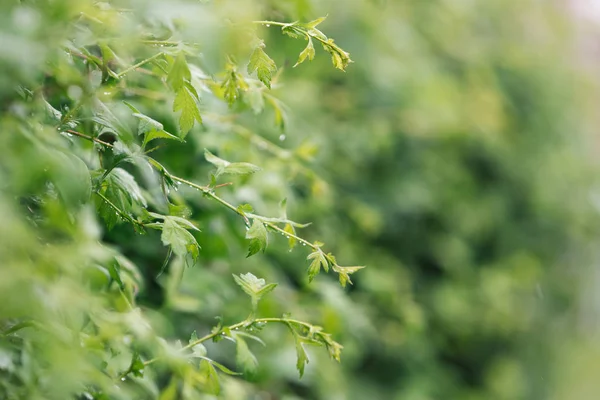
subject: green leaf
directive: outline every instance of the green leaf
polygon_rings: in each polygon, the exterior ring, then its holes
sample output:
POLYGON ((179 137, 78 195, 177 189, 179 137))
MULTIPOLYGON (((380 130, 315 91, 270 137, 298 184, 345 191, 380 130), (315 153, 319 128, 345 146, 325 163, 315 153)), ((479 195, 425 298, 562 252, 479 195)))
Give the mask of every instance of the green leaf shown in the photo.
POLYGON ((203 388, 206 392, 215 395, 219 395, 220 391, 220 384, 218 375, 212 363, 206 360, 202 361, 205 365, 203 367, 204 371, 204 375, 206 382, 203 388))
POLYGON ((225 366, 213 360, 210 360, 211 364, 213 365, 223 372, 228 375, 235 376, 242 375, 241 373, 233 371, 225 366))
POLYGON ((303 62, 308 58, 309 62, 313 60, 315 55, 315 50, 313 44, 312 39, 308 38, 308 43, 306 47, 300 54, 297 63, 293 66, 295 67, 302 63, 303 62))
POLYGON ((232 163, 216 156, 206 149, 205 150, 205 156, 206 160, 217 167, 217 171, 214 176, 218 176, 222 174, 245 175, 251 174, 256 172, 260 170, 258 166, 245 162, 236 162, 232 163))
POLYGON ((175 377, 173 375, 168 386, 163 390, 158 399, 159 400, 175 400, 179 397, 177 397, 178 387, 178 381, 175 377))
MULTIPOLYGON (((202 343, 198 343, 192 347, 192 357, 196 357, 201 358, 205 357, 207 353, 207 351, 205 347, 202 343)), ((196 332, 195 329, 192 333, 188 343, 191 344, 197 341, 198 337, 196 332)))
POLYGON ((251 213, 254 211, 253 207, 249 204, 242 204, 237 207, 237 210, 242 212, 245 213, 251 213))
POLYGON ((175 254, 181 257, 185 257, 189 253, 194 261, 198 258, 199 252, 199 246, 193 235, 180 225, 181 220, 185 221, 189 224, 190 222, 178 217, 165 216, 162 226, 162 232, 161 239, 164 245, 170 246, 175 254))
POLYGON ((339 47, 335 44, 333 39, 327 39, 326 43, 322 43, 325 50, 330 54, 332 58, 332 62, 335 68, 345 71, 346 68, 352 61, 348 52, 346 52, 339 47))
POLYGON ((249 74, 251 74, 256 71, 258 79, 264 83, 270 90, 271 86, 272 73, 276 72, 277 68, 275 62, 264 52, 263 48, 265 47, 264 42, 260 41, 262 42, 256 47, 251 55, 249 65, 248 63, 247 70, 249 74))
POLYGON ((202 119, 198 109, 197 100, 193 94, 194 92, 190 90, 190 85, 183 85, 177 90, 173 105, 173 112, 182 111, 179 120, 180 131, 185 135, 194 125, 195 120, 202 124, 202 119))
POLYGON ((247 274, 233 275, 235 281, 243 290, 246 293, 253 298, 259 299, 265 295, 273 290, 277 285, 276 283, 271 283, 267 284, 265 280, 257 277, 251 273, 245 273, 247 274))
POLYGON ((289 223, 287 223, 284 227, 284 231, 289 234, 288 239, 288 244, 291 251, 295 246, 297 242, 296 238, 294 237, 296 234, 295 229, 293 225, 289 223))
POLYGON ((204 153, 205 159, 210 163, 217 167, 220 171, 226 167, 230 164, 229 162, 216 156, 208 150, 206 149, 205 148, 204 153))
POLYGON ((239 368, 240 368, 246 373, 252 375, 256 372, 258 366, 258 362, 256 358, 253 353, 249 350, 248 346, 244 339, 240 336, 236 334, 236 362, 239 368))
POLYGON ((295 335, 296 342, 296 346, 297 360, 296 366, 299 372, 299 376, 302 377, 305 369, 305 365, 309 363, 308 356, 305 349, 304 350, 303 344, 301 338, 297 335, 295 335))
POLYGON ((308 255, 307 260, 313 260, 308 268, 308 272, 309 282, 313 280, 316 275, 320 272, 321 266, 327 272, 329 268, 329 264, 325 256, 321 250, 318 250, 308 255))
POLYGON ((321 17, 307 23, 303 24, 306 28, 311 29, 313 29, 321 23, 328 17, 326 15, 325 17, 321 17))
POLYGON ((159 139, 160 138, 173 140, 182 141, 180 138, 164 130, 163 124, 139 112, 132 113, 132 115, 140 120, 138 127, 138 135, 144 134, 143 147, 149 142, 155 139, 159 139))
POLYGON ((225 168, 223 174, 242 175, 249 175, 261 170, 261 168, 253 164, 245 162, 236 162, 228 164, 225 168))
POLYGON ((264 253, 268 243, 268 235, 265 227, 263 223, 254 217, 253 223, 249 230, 246 233, 246 239, 250 239, 249 251, 247 257, 249 257, 261 251, 264 253))
POLYGON ((167 77, 167 82, 173 90, 178 91, 184 86, 184 82, 191 80, 191 75, 184 53, 181 51, 175 59, 167 77))
POLYGON ((144 364, 141 360, 138 353, 134 353, 131 364, 128 370, 128 372, 132 373, 134 376, 139 377, 143 377, 144 373, 144 369, 145 365, 144 364))
POLYGON ((345 287, 347 283, 353 284, 349 276, 351 274, 352 274, 361 269, 365 267, 363 266, 341 267, 337 266, 336 265, 335 270, 339 275, 340 284, 344 287, 345 287))

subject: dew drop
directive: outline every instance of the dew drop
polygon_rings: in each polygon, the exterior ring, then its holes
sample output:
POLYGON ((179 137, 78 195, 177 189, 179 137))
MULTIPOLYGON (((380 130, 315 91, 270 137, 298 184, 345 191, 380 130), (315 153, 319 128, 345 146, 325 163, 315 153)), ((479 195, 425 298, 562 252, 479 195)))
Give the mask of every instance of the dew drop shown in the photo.
POLYGON ((284 141, 286 139, 286 135, 285 134, 281 134, 279 137, 279 138, 280 141, 284 141))
POLYGON ((306 246, 306 244, 304 243, 302 243, 302 246, 306 246))
POLYGON ((270 24, 266 24, 266 27, 270 27, 270 24))
POLYGON ((121 381, 125 381, 126 379, 124 376, 122 379, 121 377, 121 381))

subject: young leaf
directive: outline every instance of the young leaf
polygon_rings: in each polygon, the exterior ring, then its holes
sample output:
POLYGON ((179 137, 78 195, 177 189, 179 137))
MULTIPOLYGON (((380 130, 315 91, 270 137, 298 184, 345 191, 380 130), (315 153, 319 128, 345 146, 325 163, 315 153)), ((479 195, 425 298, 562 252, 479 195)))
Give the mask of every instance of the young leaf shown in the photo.
POLYGON ((303 62, 308 58, 309 62, 313 60, 315 55, 315 51, 311 37, 310 39, 309 37, 307 47, 300 53, 297 63, 293 66, 295 67, 297 66, 303 62))
POLYGON ((262 297, 273 290, 277 285, 276 283, 271 283, 267 284, 265 280, 257 277, 251 273, 245 273, 247 274, 233 275, 235 281, 243 290, 247 294, 258 301, 262 297))
POLYGON ((182 141, 180 138, 164 130, 163 124, 145 115, 138 112, 131 114, 140 120, 138 127, 138 135, 144 134, 143 147, 149 142, 155 139, 161 138, 182 141))
POLYGON ((340 284, 344 287, 345 287, 347 283, 353 284, 349 276, 351 274, 365 267, 363 266, 341 267, 337 266, 335 270, 339 275, 340 284))
POLYGON ((216 156, 206 149, 205 150, 205 159, 209 162, 217 167, 217 171, 214 176, 218 176, 224 174, 245 175, 254 173, 260 170, 258 166, 245 162, 236 162, 232 163, 216 156))
POLYGON ((236 362, 239 368, 240 368, 246 373, 251 375, 255 373, 257 369, 258 365, 258 361, 254 355, 249 349, 247 344, 244 339, 240 336, 236 334, 236 362))
POLYGON ((262 81, 270 90, 271 86, 272 73, 276 72, 277 68, 275 62, 267 55, 263 49, 265 46, 263 41, 256 47, 251 55, 249 65, 248 63, 247 70, 250 75, 255 71, 257 72, 257 76, 260 81, 262 81))
POLYGON ((194 92, 190 89, 191 85, 186 84, 177 89, 176 96, 173 103, 173 112, 182 111, 179 120, 179 124, 181 131, 184 135, 193 127, 195 120, 202 124, 202 120, 197 103, 197 97, 194 97, 194 92))
POLYGON ((313 280, 316 275, 320 272, 321 266, 327 272, 329 268, 329 264, 325 256, 321 250, 318 250, 308 255, 307 260, 313 260, 310 265, 308 271, 309 282, 313 280))
POLYGON ((185 257, 189 253, 194 261, 196 260, 199 254, 199 246, 194 236, 178 223, 178 217, 165 216, 162 226, 162 232, 161 239, 164 245, 169 245, 175 254, 181 257, 185 257))
MULTIPOLYGON (((195 357, 202 358, 206 356, 207 352, 206 348, 205 347, 202 343, 198 343, 192 347, 192 356, 195 357)), ((190 339, 189 340, 189 344, 195 343, 198 339, 198 337, 196 331, 194 330, 191 335, 190 339)))
POLYGON ((321 17, 307 23, 303 24, 306 28, 311 29, 313 29, 321 23, 328 17, 326 15, 325 17, 321 17))
POLYGON ((238 175, 249 175, 261 170, 261 168, 253 164, 245 162, 234 162, 226 166, 223 173, 227 174, 238 175))
POLYGON ((303 344, 301 338, 297 335, 295 335, 296 344, 297 362, 296 366, 299 372, 300 379, 304 375, 305 365, 309 363, 308 356, 305 349, 304 350, 303 344))
POLYGON ((134 353, 133 358, 132 356, 132 361, 128 370, 128 372, 132 373, 134 376, 139 377, 143 377, 144 373, 144 369, 145 365, 144 364, 137 353, 134 353))
POLYGON ((264 252, 267 246, 268 242, 268 237, 267 231, 263 223, 256 218, 254 218, 253 223, 249 230, 246 233, 246 239, 250 239, 249 251, 247 257, 249 257, 259 252, 260 251, 264 252))
POLYGON ((288 239, 288 244, 291 251, 295 246, 297 242, 296 238, 294 237, 296 234, 295 229, 292 224, 288 223, 284 226, 284 231, 289 234, 288 239))
POLYGON ((184 82, 191 80, 191 74, 184 54, 181 51, 175 59, 167 77, 167 82, 173 90, 177 91, 184 86, 184 82))
POLYGON ((203 388, 206 392, 215 395, 219 395, 220 391, 220 384, 218 375, 212 363, 207 360, 203 360, 204 366, 203 366, 205 377, 206 382, 203 388))

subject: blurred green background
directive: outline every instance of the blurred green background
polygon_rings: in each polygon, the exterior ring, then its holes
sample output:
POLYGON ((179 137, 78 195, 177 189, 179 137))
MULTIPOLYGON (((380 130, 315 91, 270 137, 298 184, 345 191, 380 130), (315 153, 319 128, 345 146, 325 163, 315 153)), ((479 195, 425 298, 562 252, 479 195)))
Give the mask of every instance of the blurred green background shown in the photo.
MULTIPOLYGON (((248 381, 224 377, 223 399, 507 399, 596 399, 600 394, 600 309, 597 240, 599 229, 597 57, 589 43, 598 36, 594 23, 575 13, 568 1, 504 0, 326 0, 178 2, 156 1, 110 2, 138 9, 143 18, 177 19, 182 38, 202 43, 199 67, 209 76, 217 75, 231 52, 243 63, 249 49, 234 26, 221 25, 222 19, 304 21, 328 15, 321 28, 351 55, 354 62, 345 73, 332 68, 329 56, 318 47, 315 60, 292 68, 304 43, 282 35, 278 28, 257 28, 269 54, 282 68, 271 93, 286 105, 285 129, 281 130, 270 107, 258 116, 242 105, 231 109, 208 94, 202 94, 203 125, 192 130, 185 144, 169 143, 155 155, 172 172, 197 182, 206 183, 210 166, 202 159, 205 147, 228 159, 253 162, 263 171, 223 189, 221 194, 234 204, 249 203, 261 214, 277 216, 281 199, 287 198, 290 219, 314 222, 300 234, 310 240, 322 240, 343 265, 367 265, 353 276, 354 285, 344 291, 333 276, 322 274, 308 284, 305 248, 289 251, 285 240, 272 234, 267 253, 247 259, 243 225, 235 215, 184 187, 172 197, 189 206, 202 232, 195 235, 202 248, 197 265, 188 269, 179 259, 170 264, 170 272, 155 279, 167 253, 157 232, 139 236, 125 223, 109 232, 88 203, 71 223, 58 206, 45 214, 56 218, 28 229, 14 199, 39 190, 29 147, 24 145, 10 116, 20 112, 12 87, 16 81, 26 86, 44 82, 60 91, 46 95, 55 107, 69 103, 79 79, 57 63, 64 76, 44 77, 44 67, 62 40, 77 35, 68 24, 81 1, 2 2, 0 45, 3 131, 0 135, 0 208, 3 221, 0 228, 0 282, 1 318, 15 318, 48 301, 32 287, 31 278, 45 283, 45 274, 33 267, 22 275, 24 259, 43 259, 48 266, 94 258, 98 239, 120 251, 139 267, 144 281, 138 301, 154 328, 165 338, 187 340, 191 331, 208 332, 219 315, 229 324, 246 318, 248 302, 230 276, 250 271, 280 285, 259 307, 261 316, 290 315, 321 325, 345 346, 339 365, 318 348, 309 349, 310 359, 304 378, 297 378, 293 340, 283 328, 270 327, 261 334, 267 346, 252 346, 260 363, 259 373, 248 381), (47 254, 33 237, 39 233, 77 237, 84 231, 91 239, 54 245, 47 254)), ((107 101, 132 100, 171 131, 177 130, 171 108, 163 102, 162 84, 134 75, 146 88, 145 99, 118 89, 98 89, 107 101)), ((232 348, 220 343, 207 345, 210 355, 231 366, 232 348)), ((58 303, 71 308, 76 294, 67 288, 58 303)), ((88 163, 87 149, 78 144, 70 149, 88 163)), ((127 35, 127 26, 110 26, 106 32, 127 35)), ((39 313, 43 320, 58 312, 53 308, 39 313)), ((9 370, 3 356, 0 351, 0 372, 9 370)), ((78 379, 67 372, 58 379, 78 379)))

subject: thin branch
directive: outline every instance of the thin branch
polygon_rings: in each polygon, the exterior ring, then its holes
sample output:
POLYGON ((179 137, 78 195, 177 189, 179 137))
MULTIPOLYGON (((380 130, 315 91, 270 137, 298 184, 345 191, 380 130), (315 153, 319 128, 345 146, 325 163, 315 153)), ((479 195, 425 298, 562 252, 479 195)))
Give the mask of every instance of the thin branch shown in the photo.
POLYGON ((105 146, 108 147, 113 148, 114 146, 110 143, 101 140, 84 134, 73 130, 65 130, 64 132, 83 138, 87 140, 92 141, 105 146))
MULTIPOLYGON (((249 323, 271 323, 296 324, 305 327, 309 329, 313 327, 313 325, 306 322, 293 319, 272 317, 270 318, 259 318, 249 321, 245 320, 232 325, 228 326, 226 330, 232 331, 248 325, 249 323)), ((214 338, 222 334, 225 330, 225 329, 219 329, 196 340, 181 348, 180 351, 183 352, 214 338)), ((161 357, 157 357, 144 362, 145 367, 159 360, 161 357)))
POLYGON ((121 217, 127 220, 133 224, 135 224, 143 228, 145 225, 141 222, 138 221, 130 216, 120 209, 118 207, 102 194, 99 192, 95 192, 98 196, 116 211, 121 217))
POLYGON ((117 74, 117 77, 120 78, 130 72, 138 68, 155 59, 163 55, 163 52, 160 52, 131 66, 117 74))
POLYGON ((238 210, 238 208, 216 195, 212 189, 206 186, 202 186, 186 180, 182 178, 169 174, 169 177, 173 180, 187 185, 191 187, 199 190, 203 192, 207 196, 213 199, 233 211, 244 219, 245 224, 249 227, 251 225, 248 218, 242 211, 238 210))

